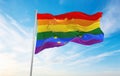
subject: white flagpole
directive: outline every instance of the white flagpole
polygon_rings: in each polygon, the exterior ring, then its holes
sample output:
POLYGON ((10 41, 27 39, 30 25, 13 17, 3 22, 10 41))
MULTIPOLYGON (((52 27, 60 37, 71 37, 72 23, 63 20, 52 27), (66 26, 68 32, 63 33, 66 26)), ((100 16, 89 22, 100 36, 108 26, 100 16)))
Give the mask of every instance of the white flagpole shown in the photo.
POLYGON ((37 9, 35 12, 35 20, 33 32, 33 45, 32 49, 33 47, 32 52, 31 62, 30 71, 30 76, 32 76, 33 71, 33 67, 34 55, 35 48, 36 38, 36 34, 37 30, 36 32, 37 28, 37 9))

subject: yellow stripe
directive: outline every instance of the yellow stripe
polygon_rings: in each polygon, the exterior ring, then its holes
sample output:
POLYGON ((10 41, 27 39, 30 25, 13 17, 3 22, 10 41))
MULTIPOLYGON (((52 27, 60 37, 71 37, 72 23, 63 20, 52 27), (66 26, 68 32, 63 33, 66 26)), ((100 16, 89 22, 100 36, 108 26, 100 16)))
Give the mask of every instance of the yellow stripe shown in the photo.
POLYGON ((99 27, 100 26, 100 22, 98 22, 100 21, 96 22, 89 26, 83 26, 76 24, 60 25, 42 25, 38 26, 38 32, 45 32, 49 31, 58 32, 63 32, 76 31, 80 31, 87 32, 95 29, 99 27))
POLYGON ((97 20, 89 20, 77 19, 73 19, 69 20, 65 19, 64 20, 52 19, 44 19, 46 20, 42 19, 40 19, 36 22, 38 22, 38 25, 49 25, 47 24, 51 25, 50 24, 55 25, 59 25, 63 24, 61 25, 66 24, 64 25, 71 24, 78 24, 83 26, 87 26, 93 24, 95 22, 101 21, 99 19, 97 20))

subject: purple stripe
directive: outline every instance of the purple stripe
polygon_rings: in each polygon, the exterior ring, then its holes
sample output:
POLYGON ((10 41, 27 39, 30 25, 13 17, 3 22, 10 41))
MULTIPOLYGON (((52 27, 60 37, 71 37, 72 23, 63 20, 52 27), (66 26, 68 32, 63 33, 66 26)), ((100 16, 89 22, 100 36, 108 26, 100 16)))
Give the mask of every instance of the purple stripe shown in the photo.
POLYGON ((45 49, 48 48, 57 47, 65 45, 62 43, 50 42, 46 42, 45 44, 39 47, 36 47, 35 51, 35 55, 36 54, 45 49))
MULTIPOLYGON (((46 42, 45 44, 39 47, 36 47, 35 51, 35 55, 36 54, 43 50, 47 48, 57 47, 65 45, 66 44, 61 43, 51 42, 46 42)), ((84 40, 81 38, 77 37, 73 39, 72 38, 71 42, 75 42, 76 43, 86 45, 90 45, 104 41, 101 39, 102 40, 94 39, 88 40, 84 40)))
POLYGON ((104 41, 102 40, 94 39, 88 40, 84 40, 78 37, 77 37, 72 40, 70 41, 73 42, 85 45, 91 45, 97 43, 104 41))

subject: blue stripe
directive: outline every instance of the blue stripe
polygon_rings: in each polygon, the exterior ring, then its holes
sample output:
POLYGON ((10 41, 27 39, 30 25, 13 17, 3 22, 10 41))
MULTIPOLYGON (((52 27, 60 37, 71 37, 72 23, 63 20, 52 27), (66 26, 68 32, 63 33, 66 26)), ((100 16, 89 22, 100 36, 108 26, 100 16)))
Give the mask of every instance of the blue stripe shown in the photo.
MULTIPOLYGON (((62 43, 66 43, 72 40, 74 38, 57 38, 55 39, 54 37, 50 37, 50 38, 42 40, 37 40, 36 43, 36 47, 42 46, 44 43, 49 42, 56 42, 60 41, 62 43)), ((103 34, 94 35, 92 34, 84 34, 81 38, 81 40, 87 40, 85 41, 94 39, 99 40, 103 40, 104 36, 103 34)))
POLYGON ((45 40, 37 40, 36 43, 36 47, 41 46, 43 44, 45 40))
POLYGON ((90 40, 94 39, 99 40, 103 40, 104 36, 104 34, 95 35, 91 34, 87 34, 83 35, 81 39, 84 40, 90 40))

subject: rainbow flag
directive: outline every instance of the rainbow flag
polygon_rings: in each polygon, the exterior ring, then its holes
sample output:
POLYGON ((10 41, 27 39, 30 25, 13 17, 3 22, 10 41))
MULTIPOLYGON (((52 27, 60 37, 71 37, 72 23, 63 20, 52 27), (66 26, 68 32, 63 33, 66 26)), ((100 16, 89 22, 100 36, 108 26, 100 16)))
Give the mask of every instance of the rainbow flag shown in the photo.
POLYGON ((42 14, 38 13, 37 16, 37 38, 36 43, 35 54, 36 54, 43 50, 47 48, 57 47, 62 46, 68 43, 69 42, 74 42, 80 44, 87 45, 91 45, 97 43, 102 42, 104 38, 104 35, 100 28, 100 19, 102 15, 102 12, 99 12, 93 15, 88 15, 81 12, 71 12, 67 13, 58 15, 54 15, 46 13, 47 14, 42 14))

